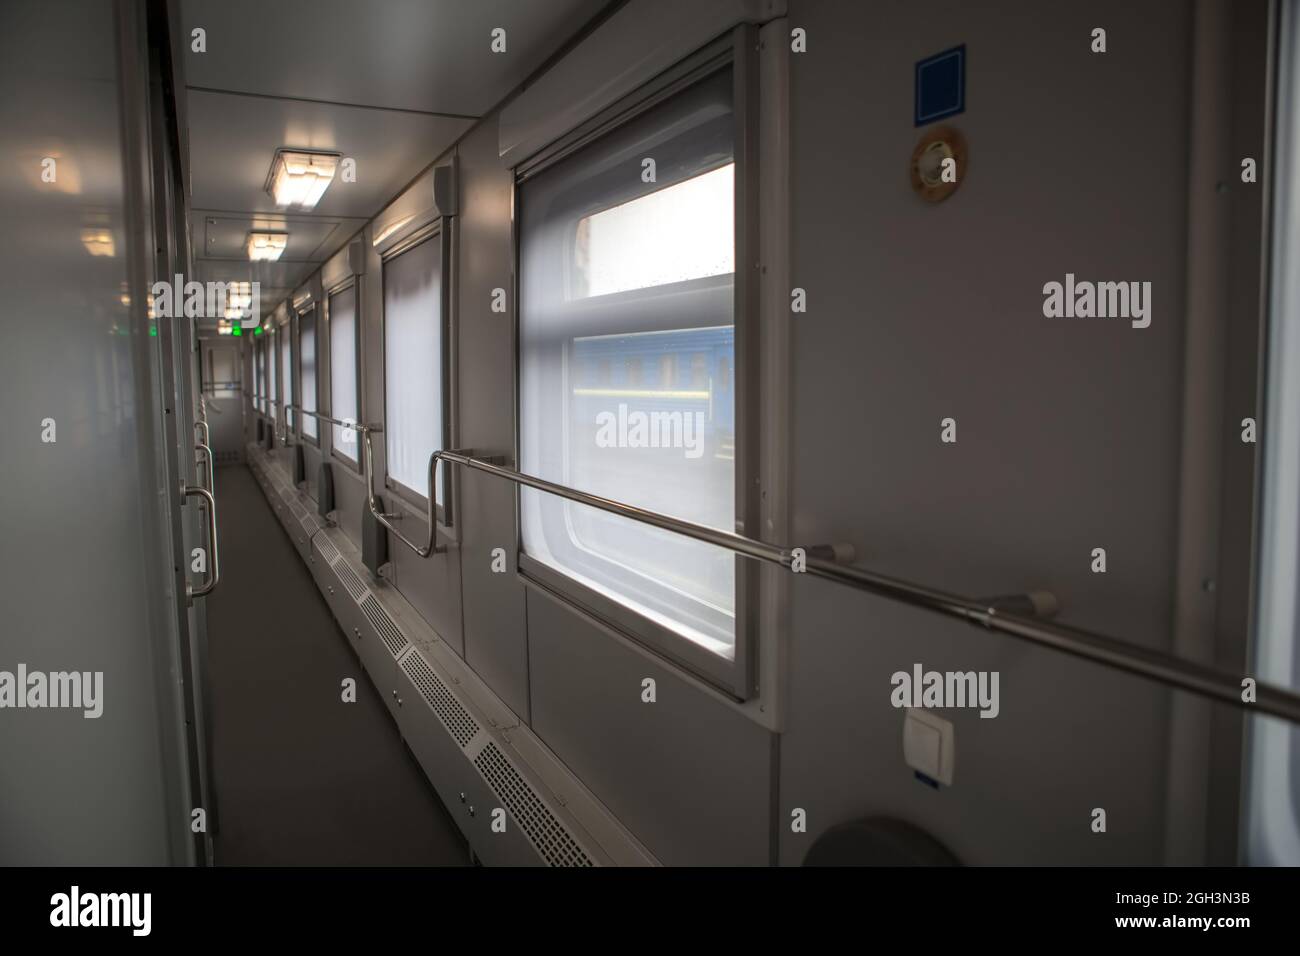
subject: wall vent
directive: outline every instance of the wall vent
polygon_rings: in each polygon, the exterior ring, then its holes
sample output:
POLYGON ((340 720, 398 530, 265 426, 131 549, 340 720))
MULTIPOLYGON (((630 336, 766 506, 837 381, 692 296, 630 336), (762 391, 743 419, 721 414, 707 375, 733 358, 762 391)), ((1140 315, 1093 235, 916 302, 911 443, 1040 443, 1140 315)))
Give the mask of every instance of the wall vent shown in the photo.
POLYGON ((323 536, 318 543, 319 551, 324 559, 332 566, 340 559, 341 555, 338 549, 328 537, 323 536))
POLYGON ((407 642, 378 600, 371 594, 367 594, 360 604, 362 611, 375 628, 379 636, 395 659, 407 645, 407 642))
POLYGON ((420 652, 416 651, 406 655, 401 662, 402 670, 412 682, 463 750, 479 731, 479 725, 430 667, 420 652))
POLYGON ((542 857, 551 867, 589 867, 595 864, 494 743, 489 741, 474 760, 475 765, 542 857))
POLYGON ((355 572, 346 561, 341 561, 335 567, 335 571, 341 582, 353 599, 359 603, 367 596, 369 592, 355 572))

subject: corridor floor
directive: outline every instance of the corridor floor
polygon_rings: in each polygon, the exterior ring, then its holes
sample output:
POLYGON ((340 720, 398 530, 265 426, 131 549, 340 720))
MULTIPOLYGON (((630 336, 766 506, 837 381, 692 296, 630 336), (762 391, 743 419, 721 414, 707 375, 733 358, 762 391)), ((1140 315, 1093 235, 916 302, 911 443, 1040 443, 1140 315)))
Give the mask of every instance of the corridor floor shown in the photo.
POLYGON ((310 573, 276 519, 248 468, 239 465, 220 468, 216 476, 222 581, 207 601, 213 759, 219 819, 215 842, 217 865, 466 865, 469 853, 460 833, 399 737, 398 731, 337 626, 310 573), (357 702, 342 701, 342 680, 356 678, 357 702))

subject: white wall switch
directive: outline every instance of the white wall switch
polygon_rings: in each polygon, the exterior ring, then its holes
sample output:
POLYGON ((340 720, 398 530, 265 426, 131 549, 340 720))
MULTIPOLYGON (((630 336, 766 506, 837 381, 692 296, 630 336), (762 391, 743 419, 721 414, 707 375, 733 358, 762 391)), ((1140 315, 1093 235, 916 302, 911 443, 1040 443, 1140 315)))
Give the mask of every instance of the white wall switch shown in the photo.
POLYGON ((906 764, 929 780, 939 784, 952 786, 954 767, 954 728, 951 722, 921 708, 906 708, 903 731, 903 750, 906 764))

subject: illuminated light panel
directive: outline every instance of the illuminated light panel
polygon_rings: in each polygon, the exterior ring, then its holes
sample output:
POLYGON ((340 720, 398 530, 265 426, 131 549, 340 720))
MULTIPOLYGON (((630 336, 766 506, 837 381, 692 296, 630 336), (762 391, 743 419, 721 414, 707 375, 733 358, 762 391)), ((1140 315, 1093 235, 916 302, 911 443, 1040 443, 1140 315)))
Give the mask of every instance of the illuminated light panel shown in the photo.
POLYGON ((248 238, 246 247, 250 261, 276 261, 284 251, 287 245, 288 233, 268 233, 250 232, 248 238))
POLYGON ((267 183, 267 189, 280 209, 291 208, 310 210, 315 207, 334 178, 338 162, 338 155, 296 151, 281 150, 276 152, 267 183))
POLYGON ((115 247, 112 234, 108 229, 82 229, 81 240, 86 250, 93 256, 102 256, 113 257, 115 253, 115 247))
POLYGON ((226 295, 226 307, 224 316, 226 320, 242 320, 252 303, 252 283, 248 281, 236 281, 228 284, 226 295))

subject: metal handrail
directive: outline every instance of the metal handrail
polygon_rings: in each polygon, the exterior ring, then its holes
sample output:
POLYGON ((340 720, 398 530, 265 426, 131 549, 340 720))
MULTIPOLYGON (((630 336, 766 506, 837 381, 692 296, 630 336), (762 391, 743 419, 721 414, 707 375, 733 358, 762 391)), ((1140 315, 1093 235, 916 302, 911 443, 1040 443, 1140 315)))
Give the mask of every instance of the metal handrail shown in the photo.
POLYGON ((194 421, 193 425, 196 431, 201 427, 203 432, 203 435, 201 443, 205 445, 210 444, 210 432, 208 422, 202 419, 198 419, 194 421))
POLYGON ((207 577, 203 585, 197 588, 187 582, 186 591, 188 600, 210 594, 220 581, 217 532, 216 502, 212 493, 207 489, 197 486, 186 485, 182 489, 183 496, 188 497, 198 496, 204 499, 207 504, 210 557, 207 577))
POLYGON ((429 492, 426 497, 426 515, 427 531, 425 544, 421 546, 406 538, 388 519, 400 519, 402 515, 395 513, 381 513, 376 506, 371 432, 383 430, 374 427, 363 430, 363 437, 368 509, 374 518, 421 558, 426 558, 431 554, 444 552, 446 548, 436 545, 436 507, 435 482, 437 462, 446 456, 454 454, 470 454, 466 449, 456 452, 442 451, 433 453, 430 457, 428 467, 428 484, 429 492))
MULTIPOLYGON (((431 491, 438 461, 451 462, 588 506, 730 550, 735 553, 791 569, 798 556, 806 573, 935 613, 941 614, 1228 704, 1300 723, 1300 694, 1256 681, 1254 702, 1242 700, 1244 677, 1099 634, 1014 613, 990 601, 979 601, 839 563, 824 554, 822 548, 789 548, 709 527, 591 494, 504 467, 498 459, 475 458, 463 450, 442 450, 430 455, 429 478, 431 491)), ((429 529, 425 547, 417 546, 386 521, 375 506, 369 433, 366 437, 368 507, 372 515, 422 558, 446 549, 438 546, 432 493, 428 500, 429 529)))
POLYGON ((353 429, 359 432, 383 431, 382 425, 371 425, 337 419, 318 412, 306 410, 300 406, 289 404, 286 408, 331 424, 353 429))
POLYGON ((203 453, 205 457, 205 461, 207 468, 207 477, 206 488, 211 492, 215 493, 215 478, 214 459, 212 450, 208 444, 204 443, 195 443, 195 450, 203 453))

